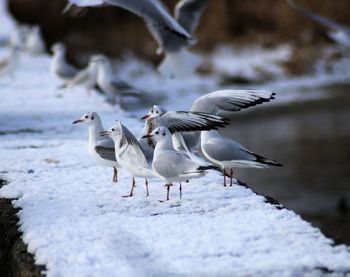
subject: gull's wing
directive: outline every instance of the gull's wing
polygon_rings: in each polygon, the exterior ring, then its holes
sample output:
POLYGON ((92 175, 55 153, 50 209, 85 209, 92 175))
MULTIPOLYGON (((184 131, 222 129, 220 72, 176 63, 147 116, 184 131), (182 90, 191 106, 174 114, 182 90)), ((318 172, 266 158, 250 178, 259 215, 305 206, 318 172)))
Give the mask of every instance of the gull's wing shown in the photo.
POLYGON ((223 137, 221 138, 212 138, 204 143, 202 141, 202 147, 205 152, 212 158, 218 161, 222 161, 243 160, 255 160, 254 156, 247 151, 244 147, 237 142, 223 137))
POLYGON ((58 66, 56 70, 56 74, 62 77, 63 78, 72 78, 77 74, 78 70, 78 69, 73 66, 69 64, 64 61, 62 61, 58 66))
POLYGON ((347 27, 343 25, 336 23, 336 22, 321 16, 307 9, 293 0, 286 0, 290 6, 294 8, 315 21, 327 27, 335 30, 340 29, 345 31, 349 33, 350 35, 350 28, 347 27))
POLYGON ((220 116, 208 114, 209 113, 199 112, 173 111, 168 111, 159 117, 160 121, 160 125, 164 125, 168 128, 171 133, 179 132, 192 131, 199 131, 216 129, 219 127, 223 127, 228 124, 228 120, 220 116))
POLYGON ((146 156, 143 150, 135 136, 123 125, 121 123, 122 129, 122 138, 121 138, 119 147, 120 149, 125 148, 123 149, 131 148, 133 149, 136 155, 138 161, 142 163, 144 167, 148 167, 149 163, 147 161, 146 156))
POLYGON ((175 9, 175 18, 181 26, 191 34, 193 33, 199 22, 200 17, 203 11, 206 7, 208 3, 208 0, 181 0, 176 4, 175 9))
POLYGON ((112 161, 116 161, 115 151, 114 147, 112 148, 101 146, 96 146, 95 149, 96 152, 101 158, 112 161))
POLYGON ((275 93, 270 91, 260 90, 220 90, 205 95, 195 100, 190 110, 198 112, 204 112, 217 115, 223 114, 227 114, 251 107, 274 99, 275 93))

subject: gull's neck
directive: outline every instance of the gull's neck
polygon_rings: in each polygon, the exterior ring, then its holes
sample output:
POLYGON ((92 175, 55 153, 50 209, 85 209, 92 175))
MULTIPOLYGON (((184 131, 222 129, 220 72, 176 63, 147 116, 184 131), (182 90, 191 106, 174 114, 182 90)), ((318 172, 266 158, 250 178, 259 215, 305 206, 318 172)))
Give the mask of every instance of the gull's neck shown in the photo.
POLYGON ((100 137, 101 139, 100 132, 104 131, 100 118, 97 116, 96 115, 95 120, 92 124, 89 125, 89 144, 96 144, 97 141, 100 137))

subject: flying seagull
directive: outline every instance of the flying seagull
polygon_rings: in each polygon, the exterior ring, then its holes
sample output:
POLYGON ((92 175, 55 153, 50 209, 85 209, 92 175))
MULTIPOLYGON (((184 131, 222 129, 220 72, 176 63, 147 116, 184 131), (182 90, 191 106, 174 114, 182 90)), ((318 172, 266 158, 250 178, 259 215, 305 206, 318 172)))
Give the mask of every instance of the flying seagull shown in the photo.
POLYGON ((286 0, 290 6, 294 8, 308 17, 320 24, 330 29, 329 36, 335 41, 340 44, 350 47, 350 28, 334 21, 321 16, 307 9, 295 1, 293 0, 286 0))
POLYGON ((195 43, 193 33, 198 24, 201 14, 207 5, 209 0, 181 0, 176 4, 173 17, 159 0, 69 0, 69 2, 81 7, 95 6, 103 6, 107 5, 116 6, 127 10, 143 18, 149 30, 157 42, 159 46, 157 54, 165 53, 165 57, 159 67, 160 72, 169 77, 183 77, 192 72, 200 64, 200 58, 196 55, 186 50, 195 43))

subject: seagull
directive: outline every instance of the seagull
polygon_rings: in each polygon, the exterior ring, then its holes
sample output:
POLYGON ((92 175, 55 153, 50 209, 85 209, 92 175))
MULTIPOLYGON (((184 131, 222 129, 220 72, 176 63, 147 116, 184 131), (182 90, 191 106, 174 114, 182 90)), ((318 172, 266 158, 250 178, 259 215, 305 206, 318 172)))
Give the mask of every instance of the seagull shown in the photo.
POLYGON ((196 42, 193 37, 193 33, 198 24, 202 12, 208 4, 208 0, 181 0, 176 4, 173 17, 159 0, 92 0, 88 1, 76 0, 69 0, 69 2, 81 7, 84 6, 103 6, 107 5, 116 6, 127 10, 143 18, 149 30, 157 42, 159 46, 157 54, 165 53, 165 57, 158 68, 160 72, 169 77, 183 77, 192 72, 197 67, 200 62, 199 58, 187 50, 190 47, 196 42))
POLYGON ((105 55, 99 55, 93 59, 91 63, 96 63, 97 67, 97 83, 100 88, 106 93, 109 99, 112 104, 116 104, 117 101, 120 106, 122 106, 122 101, 121 103, 122 96, 131 96, 141 98, 145 98, 145 92, 132 86, 124 81, 116 77, 113 72, 111 63, 105 55))
POLYGON ((304 7, 293 0, 286 0, 290 6, 294 8, 308 17, 322 25, 332 30, 329 32, 329 36, 336 42, 345 46, 350 47, 350 28, 346 26, 340 24, 334 21, 321 16, 317 14, 312 12, 304 7))
POLYGON ((91 89, 93 89, 97 84, 96 85, 97 79, 97 64, 93 61, 100 56, 96 55, 95 55, 90 58, 89 63, 87 67, 81 70, 71 79, 66 82, 62 87, 63 88, 70 88, 76 86, 82 86, 86 89, 88 94, 90 94, 91 89))
MULTIPOLYGON (((226 117, 230 117, 236 112, 274 99, 275 93, 265 90, 219 90, 204 95, 196 99, 188 112, 181 112, 167 111, 159 106, 153 107, 147 115, 142 118, 147 119, 146 124, 148 127, 148 133, 152 132, 156 127, 161 126, 169 127, 172 132, 192 131, 201 124, 207 127, 195 130, 204 130, 217 129, 212 127, 222 127, 228 123, 226 117), (209 123, 205 120, 211 119, 209 123), (218 123, 222 120, 221 125, 218 123)), ((184 149, 185 151, 197 152, 200 146, 199 142, 200 132, 187 132, 182 134, 177 133, 174 137, 174 145, 176 150, 184 149)))
POLYGON ((78 71, 79 70, 72 65, 71 65, 67 62, 65 57, 66 49, 63 43, 56 43, 52 46, 52 50, 54 54, 50 65, 50 70, 53 75, 64 81, 67 81, 73 78, 74 78, 78 71))
POLYGON ((89 132, 88 151, 92 158, 99 164, 113 168, 113 182, 118 182, 118 170, 117 170, 120 166, 116 160, 115 155, 114 144, 112 140, 106 137, 101 137, 100 132, 104 131, 100 117, 95 111, 87 113, 77 120, 74 121, 73 124, 82 123, 87 124, 89 128, 89 132))
MULTIPOLYGON (((181 182, 190 180, 190 179, 203 177, 206 174, 205 169, 212 169, 212 167, 203 167, 199 165, 194 162, 184 153, 176 151, 173 146, 172 139, 172 135, 170 131, 165 127, 157 127, 151 134, 143 136, 145 138, 152 137, 156 142, 156 143, 152 165, 153 171, 159 178, 166 182, 167 192, 167 202, 169 199, 169 192, 173 182, 181 182)), ((180 188, 180 198, 181 196, 181 186, 180 188)))
MULTIPOLYGON (((154 104, 148 114, 141 118, 146 120, 143 134, 146 135, 150 134, 156 127, 166 127, 173 135, 173 143, 177 145, 186 145, 181 134, 178 132, 200 131, 207 130, 215 130, 221 127, 224 127, 229 124, 227 119, 223 117, 202 112, 180 111, 167 111, 162 107, 154 104)), ((184 147, 186 152, 193 161, 201 165, 208 165, 205 161, 184 147)), ((149 145, 155 145, 155 143, 151 137, 147 137, 149 145)), ((181 147, 177 147, 179 151, 181 147)))
POLYGON ((13 80, 15 76, 15 72, 19 62, 19 49, 17 46, 13 46, 10 48, 10 52, 8 56, 9 57, 3 58, 5 59, 0 60, 0 75, 2 75, 9 74, 13 80))
POLYGON ((132 197, 135 185, 135 177, 145 178, 146 192, 146 196, 150 195, 148 194, 148 180, 146 179, 157 177, 152 170, 151 165, 153 157, 153 152, 150 156, 149 153, 143 149, 140 143, 132 133, 118 120, 115 124, 106 131, 102 131, 100 134, 103 136, 107 136, 111 138, 114 142, 115 150, 115 156, 117 161, 123 169, 125 169, 132 177, 132 185, 131 190, 129 195, 123 197, 132 197))
POLYGON ((158 105, 153 105, 153 106, 147 115, 143 116, 142 119, 148 121, 148 125, 151 121, 154 127, 166 127, 172 133, 179 132, 198 131, 216 129, 220 127, 225 127, 225 125, 228 125, 228 119, 221 116, 213 115, 204 112, 186 111, 168 111, 162 107, 158 105))
POLYGON ((45 51, 45 45, 42 39, 40 32, 39 26, 35 26, 33 27, 32 27, 28 35, 25 46, 26 51, 33 55, 39 55, 44 53, 45 51))
POLYGON ((265 158, 246 149, 242 145, 235 141, 227 138, 220 135, 218 131, 215 130, 211 131, 201 131, 201 149, 203 154, 209 161, 218 166, 222 169, 224 177, 224 186, 226 186, 226 176, 230 176, 230 186, 232 186, 233 172, 233 168, 266 168, 270 166, 282 166, 278 162, 265 158))

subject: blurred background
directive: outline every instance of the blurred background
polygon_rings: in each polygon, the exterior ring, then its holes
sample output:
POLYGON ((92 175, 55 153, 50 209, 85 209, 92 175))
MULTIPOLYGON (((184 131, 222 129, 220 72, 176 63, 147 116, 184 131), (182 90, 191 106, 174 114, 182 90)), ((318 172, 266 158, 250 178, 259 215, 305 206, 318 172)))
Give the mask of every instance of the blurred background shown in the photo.
MULTIPOLYGON (((284 0, 212 0, 203 15, 196 33, 197 39, 195 50, 206 56, 206 61, 199 70, 200 74, 213 74, 218 77, 222 86, 233 88, 268 88, 277 92, 276 102, 238 114, 232 121, 232 127, 222 131, 227 135, 242 143, 248 148, 264 156, 275 159, 285 165, 281 168, 264 170, 237 170, 236 176, 256 191, 276 198, 285 206, 295 211, 326 234, 343 242, 350 243, 350 58, 350 47, 339 45, 329 38, 327 29, 289 6, 284 0)), ((126 55, 132 55, 156 65, 162 58, 154 53, 157 46, 142 20, 129 12, 114 7, 94 8, 84 10, 74 9, 62 15, 62 11, 66 4, 65 0, 9 0, 9 11, 21 24, 39 25, 48 51, 54 42, 61 41, 67 45, 68 59, 78 66, 84 66, 91 54, 101 52, 122 61, 126 55)), ((327 1, 311 0, 298 0, 304 7, 344 25, 350 26, 350 0, 327 1)), ((162 0, 171 10, 177 1, 162 0)))

